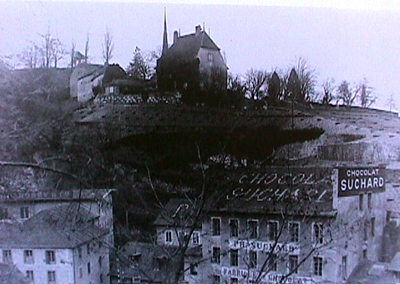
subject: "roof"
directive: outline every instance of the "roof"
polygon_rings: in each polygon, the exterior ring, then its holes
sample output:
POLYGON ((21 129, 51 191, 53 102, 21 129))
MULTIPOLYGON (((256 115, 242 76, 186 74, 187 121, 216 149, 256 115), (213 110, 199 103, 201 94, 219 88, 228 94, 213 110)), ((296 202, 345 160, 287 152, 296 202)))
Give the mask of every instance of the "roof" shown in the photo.
POLYGON ((196 33, 181 36, 177 39, 168 50, 168 52, 161 57, 172 57, 179 60, 189 60, 194 59, 197 55, 200 48, 204 48, 219 51, 220 49, 213 41, 208 34, 204 31, 200 31, 196 36, 196 33))
POLYGON ((97 216, 77 204, 57 206, 40 212, 21 224, 9 223, 6 222, 0 223, 0 246, 11 248, 40 248, 44 249, 53 248, 62 248, 67 249, 74 248, 80 245, 101 237, 109 232, 95 225, 97 216))
POLYGON ((397 252, 387 267, 387 270, 390 271, 396 272, 400 272, 400 252, 397 252))
POLYGON ((25 284, 32 283, 26 279, 25 275, 20 271, 18 269, 15 265, 10 264, 0 263, 0 284, 25 284))
MULTIPOLYGON (((129 242, 121 248, 119 258, 120 256, 120 268, 123 272, 123 275, 127 277, 138 277, 151 280, 154 283, 163 283, 165 279, 174 279, 176 269, 179 267, 176 255, 176 248, 159 246, 151 243, 133 242, 129 242)), ((112 265, 110 275, 117 275, 117 267, 113 266, 112 265)))
POLYGON ((0 202, 22 202, 26 201, 30 202, 45 201, 68 201, 79 200, 84 201, 89 200, 96 201, 100 201, 110 192, 114 189, 84 189, 80 190, 76 189, 72 189, 70 190, 57 191, 51 190, 31 191, 15 192, 17 191, 9 192, 0 192, 0 202))
POLYGON ((360 262, 353 271, 349 277, 346 283, 351 284, 373 284, 377 283, 384 284, 391 284, 398 283, 398 279, 396 279, 395 275, 387 270, 384 263, 375 263, 369 260, 365 260, 360 262))

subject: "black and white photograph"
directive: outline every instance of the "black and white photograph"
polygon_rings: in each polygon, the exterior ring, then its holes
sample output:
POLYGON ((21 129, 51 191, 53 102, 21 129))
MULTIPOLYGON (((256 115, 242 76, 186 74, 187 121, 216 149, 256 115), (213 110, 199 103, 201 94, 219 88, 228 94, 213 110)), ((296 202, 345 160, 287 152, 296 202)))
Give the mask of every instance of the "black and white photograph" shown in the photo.
POLYGON ((399 284, 400 277, 400 2, 396 0, 315 1, 311 0, 190 0, 116 0, 0 0, 0 284, 399 284))

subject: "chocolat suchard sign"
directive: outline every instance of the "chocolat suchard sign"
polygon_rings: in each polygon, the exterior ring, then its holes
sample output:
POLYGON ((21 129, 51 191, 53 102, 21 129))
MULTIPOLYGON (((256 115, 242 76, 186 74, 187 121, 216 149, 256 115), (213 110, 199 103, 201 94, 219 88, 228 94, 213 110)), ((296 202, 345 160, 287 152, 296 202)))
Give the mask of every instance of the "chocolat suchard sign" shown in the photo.
POLYGON ((385 191, 385 168, 381 167, 340 167, 338 173, 338 197, 341 197, 357 195, 363 193, 373 192, 373 193, 385 191))

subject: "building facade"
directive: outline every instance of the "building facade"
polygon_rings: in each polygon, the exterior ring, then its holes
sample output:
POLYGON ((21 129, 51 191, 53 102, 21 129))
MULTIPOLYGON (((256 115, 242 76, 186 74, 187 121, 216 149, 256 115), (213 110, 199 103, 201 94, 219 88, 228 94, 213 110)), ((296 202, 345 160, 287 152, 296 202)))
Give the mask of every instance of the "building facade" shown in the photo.
POLYGON ((213 41, 209 35, 198 26, 195 27, 195 32, 191 34, 181 36, 177 31, 174 32, 173 43, 169 48, 168 45, 166 20, 164 18, 164 25, 163 48, 161 57, 157 61, 157 80, 158 88, 164 91, 170 91, 177 90, 181 91, 188 90, 196 90, 213 80, 218 80, 226 89, 227 72, 228 68, 218 46, 213 41))
POLYGON ((22 223, 4 221, 0 223, 0 240, 1 262, 14 265, 27 277, 31 283, 66 284, 109 283, 109 254, 110 248, 108 230, 97 225, 97 217, 89 211, 74 204, 60 205, 49 209, 43 210, 22 223))
POLYGON ((197 283, 284 283, 345 283, 350 274, 361 260, 377 261, 380 256, 383 226, 385 222, 385 169, 377 167, 355 168, 316 168, 269 168, 263 172, 242 174, 238 179, 237 187, 227 194, 225 200, 209 212, 209 217, 202 223, 202 258, 210 260, 201 273, 202 277, 197 283))

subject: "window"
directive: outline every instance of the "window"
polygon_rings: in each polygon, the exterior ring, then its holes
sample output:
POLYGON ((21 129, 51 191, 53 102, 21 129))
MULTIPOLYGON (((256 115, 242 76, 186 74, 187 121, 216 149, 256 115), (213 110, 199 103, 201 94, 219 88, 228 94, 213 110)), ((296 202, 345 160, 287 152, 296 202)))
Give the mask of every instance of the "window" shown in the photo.
POLYGON ((29 218, 29 207, 21 207, 20 210, 20 217, 21 219, 25 219, 29 218))
POLYGON ((24 263, 28 264, 32 264, 34 263, 33 252, 32 250, 24 250, 24 263))
POLYGON ((110 86, 109 89, 109 93, 112 94, 113 94, 115 90, 114 89, 115 87, 114 86, 110 86))
POLYGON ((374 237, 375 235, 375 217, 372 217, 371 220, 371 237, 374 237))
POLYGON ((269 269, 272 271, 276 271, 277 269, 277 259, 278 259, 276 254, 270 254, 268 262, 269 269))
POLYGON ((341 270, 342 278, 345 279, 347 278, 347 256, 342 256, 342 261, 341 270))
POLYGON ((49 251, 46 251, 46 263, 49 264, 54 264, 56 262, 55 251, 51 250, 47 250, 49 251))
POLYGON ((102 267, 102 256, 99 256, 98 263, 99 261, 99 267, 102 267))
POLYGON ((213 62, 213 54, 212 53, 208 53, 208 62, 213 62))
POLYGON ((195 245, 199 245, 200 243, 200 232, 196 231, 195 230, 192 234, 192 244, 195 245))
POLYGON ((316 244, 323 244, 323 224, 321 223, 314 223, 313 226, 313 234, 314 240, 316 244))
POLYGON ((370 191, 367 195, 367 199, 368 197, 367 201, 368 209, 371 210, 372 208, 372 194, 370 191))
POLYGON ((230 278, 230 283, 233 284, 238 284, 238 278, 230 278))
POLYGON ((220 248, 218 247, 213 247, 212 252, 212 263, 218 263, 219 265, 220 261, 220 248))
POLYGON ((249 220, 248 223, 249 233, 249 237, 252 239, 257 239, 258 237, 258 221, 256 220, 249 220))
POLYGON ((292 273, 297 274, 298 272, 298 256, 296 255, 289 255, 289 264, 288 262, 289 266, 288 269, 289 269, 288 273, 292 273))
POLYGON ((322 276, 323 270, 323 261, 322 257, 314 257, 313 260, 314 268, 313 266, 314 274, 314 275, 318 276, 322 276))
POLYGON ((91 265, 89 261, 87 264, 87 273, 90 274, 91 272, 91 265))
POLYGON ((212 283, 215 284, 220 284, 220 276, 218 275, 213 275, 212 279, 213 277, 213 279, 212 283))
POLYGON ((230 265, 233 266, 238 266, 238 258, 239 260, 238 250, 236 249, 231 249, 230 252, 230 265))
POLYGON ((367 259, 367 252, 368 254, 367 249, 364 249, 363 252, 363 258, 366 259, 367 259))
POLYGON ((80 265, 79 270, 79 277, 82 278, 83 276, 83 269, 80 265))
POLYGON ((165 243, 169 244, 172 243, 172 231, 165 231, 165 243))
POLYGON ((362 194, 360 194, 359 197, 359 210, 362 211, 363 211, 363 201, 364 197, 363 199, 364 195, 362 194))
POLYGON ((90 243, 88 243, 86 247, 87 249, 87 255, 90 255, 90 243))
POLYGON ((289 222, 289 227, 290 241, 293 242, 299 242, 299 232, 300 226, 298 222, 289 222))
POLYGON ((56 282, 56 272, 54 271, 48 271, 48 284, 55 284, 56 282))
POLYGON ((278 236, 278 222, 276 221, 270 221, 269 224, 269 239, 272 240, 276 240, 278 236))
POLYGON ((26 273, 26 278, 31 282, 35 281, 34 280, 34 274, 32 270, 27 270, 26 273))
POLYGON ((82 248, 80 247, 78 247, 78 256, 80 260, 82 257, 82 248))
POLYGON ((212 221, 212 235, 215 236, 219 236, 220 234, 221 225, 221 221, 220 218, 213 218, 211 219, 212 221))
POLYGON ((250 249, 249 254, 249 268, 256 268, 257 266, 257 251, 251 251, 250 249))
POLYGON ((364 232, 364 241, 367 241, 368 239, 368 223, 366 219, 364 222, 363 230, 364 232))
POLYGON ((3 250, 3 262, 6 263, 10 263, 8 264, 12 263, 12 254, 11 250, 3 250))
POLYGON ((8 208, 2 207, 0 207, 0 220, 8 219, 8 208))
POLYGON ((239 233, 239 220, 237 219, 230 219, 229 221, 230 233, 230 237, 238 237, 239 233))
POLYGON ((198 275, 198 265, 196 264, 191 263, 190 266, 190 271, 191 275, 198 275))

